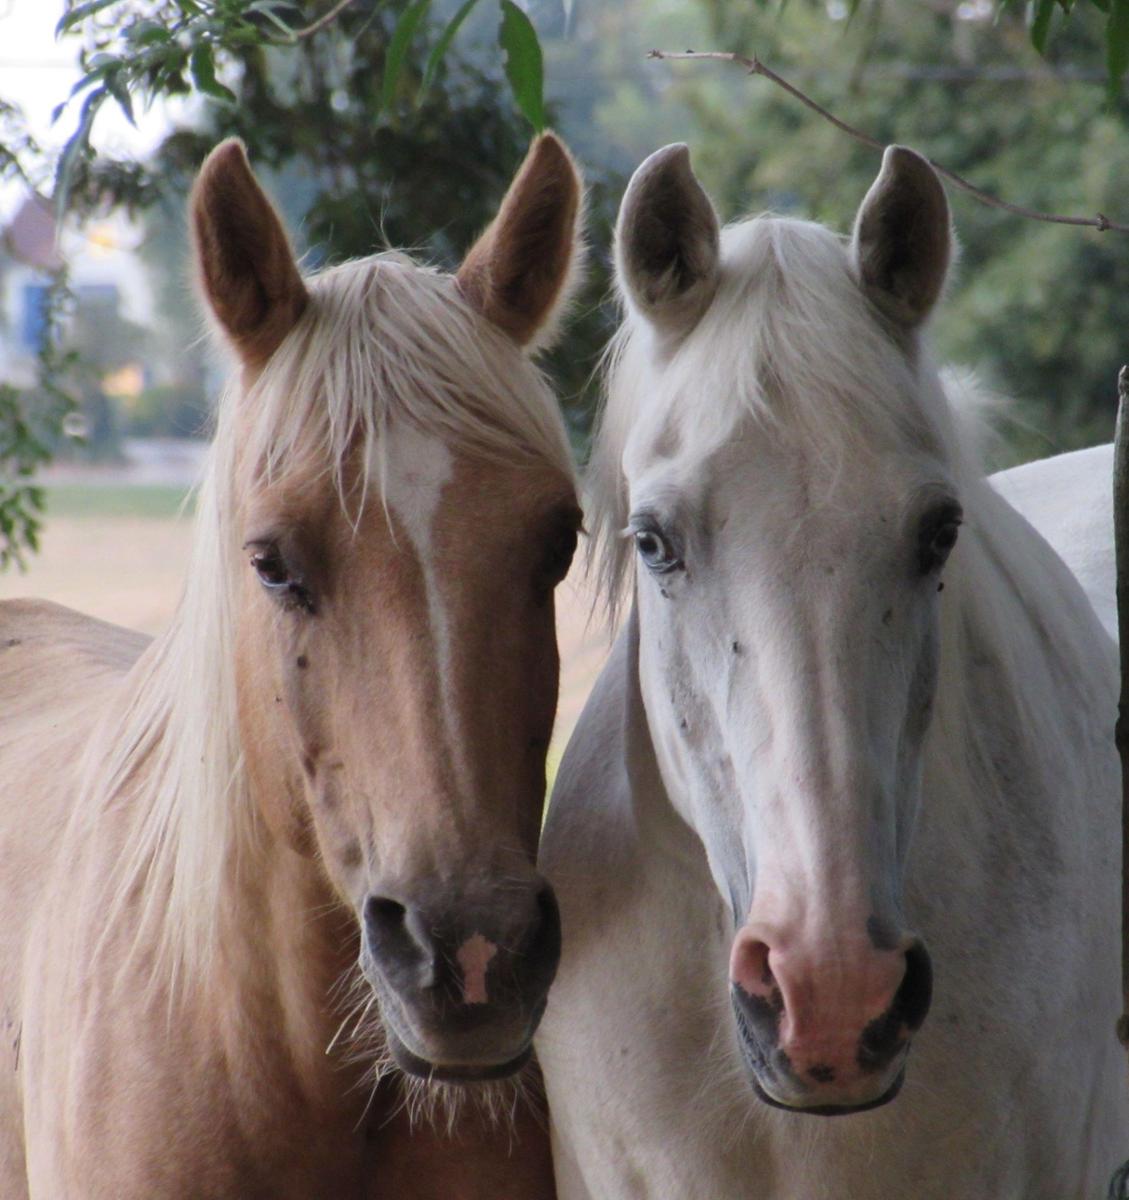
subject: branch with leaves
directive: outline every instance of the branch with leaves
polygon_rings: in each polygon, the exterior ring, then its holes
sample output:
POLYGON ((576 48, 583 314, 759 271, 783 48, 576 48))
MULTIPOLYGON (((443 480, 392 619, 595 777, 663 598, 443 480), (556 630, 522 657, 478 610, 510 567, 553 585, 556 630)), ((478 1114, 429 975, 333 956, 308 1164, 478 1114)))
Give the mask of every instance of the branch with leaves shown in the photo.
MULTIPOLYGON (((56 26, 56 37, 83 32, 95 47, 82 56, 83 75, 54 113, 56 120, 70 103, 83 96, 79 122, 60 156, 56 175, 55 204, 60 217, 65 211, 78 162, 91 155, 90 137, 99 110, 112 100, 133 124, 135 96, 147 107, 158 97, 196 92, 222 104, 235 105, 238 97, 220 78, 224 63, 250 48, 287 49, 326 30, 359 0, 340 0, 312 22, 299 22, 300 8, 291 0, 166 0, 122 18, 120 0, 88 0, 69 9, 56 26), (112 8, 116 23, 103 27, 99 15, 112 8)), ((505 59, 505 71, 517 106, 538 133, 545 127, 542 54, 537 34, 527 15, 511 0, 499 0, 501 18, 497 40, 505 59)), ((374 123, 392 106, 410 46, 427 16, 432 0, 411 0, 400 13, 384 60, 379 108, 371 114, 374 123)), ((443 29, 431 53, 420 89, 426 90, 464 22, 481 0, 466 0, 443 29)))
MULTIPOLYGON (((854 140, 880 151, 886 149, 883 142, 849 124, 828 110, 757 58, 729 52, 713 51, 699 52, 695 51, 673 52, 654 49, 649 52, 648 58, 660 60, 722 61, 742 66, 749 75, 757 75, 767 79, 854 140)), ((1100 212, 1092 217, 1059 215, 1042 212, 1009 202, 984 191, 960 175, 932 159, 928 159, 937 173, 981 203, 1027 219, 1048 223, 1093 228, 1100 232, 1111 231, 1129 234, 1129 225, 1113 221, 1100 212)))

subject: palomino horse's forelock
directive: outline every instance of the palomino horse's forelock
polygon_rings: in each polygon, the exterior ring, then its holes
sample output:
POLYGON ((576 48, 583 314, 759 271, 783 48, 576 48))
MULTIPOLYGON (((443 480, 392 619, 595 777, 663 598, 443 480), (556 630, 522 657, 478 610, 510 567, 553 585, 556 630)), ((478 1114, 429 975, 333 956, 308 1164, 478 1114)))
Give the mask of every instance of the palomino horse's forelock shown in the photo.
MULTIPOLYGON (((206 967, 216 948, 218 898, 225 870, 252 870, 263 836, 256 808, 249 800, 238 744, 232 643, 240 551, 234 517, 239 492, 289 481, 330 482, 354 525, 373 491, 386 510, 383 440, 390 421, 404 422, 477 455, 553 466, 571 480, 571 455, 554 400, 539 372, 504 335, 467 305, 452 279, 391 254, 345 264, 309 279, 310 302, 290 334, 245 392, 234 385, 221 400, 214 443, 197 499, 196 525, 185 592, 171 626, 130 676, 131 699, 124 719, 91 743, 104 749, 87 762, 82 791, 93 800, 76 806, 77 819, 91 821, 105 808, 127 803, 139 814, 130 848, 106 886, 109 915, 140 897, 134 944, 155 931, 160 949, 149 979, 170 983, 169 993, 206 967)), ((122 977, 133 958, 123 955, 122 977)))

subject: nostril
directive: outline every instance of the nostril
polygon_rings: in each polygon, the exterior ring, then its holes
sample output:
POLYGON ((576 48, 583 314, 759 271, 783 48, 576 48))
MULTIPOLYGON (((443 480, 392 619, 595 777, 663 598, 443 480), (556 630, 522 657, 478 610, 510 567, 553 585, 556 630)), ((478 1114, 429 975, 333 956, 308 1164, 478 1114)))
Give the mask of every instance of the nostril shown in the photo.
POLYGON ((403 929, 406 916, 406 908, 400 903, 387 897, 369 896, 365 906, 365 921, 368 928, 379 935, 386 936, 403 929))
POLYGON ((546 883, 536 894, 536 907, 540 926, 551 924, 559 919, 559 910, 554 890, 546 883))
POLYGON ((364 921, 367 946, 374 961, 386 975, 403 985, 410 983, 417 987, 432 986, 435 966, 433 949, 418 912, 389 897, 369 896, 364 905, 364 921))
POLYGON ((555 973, 561 951, 561 933, 559 907, 551 885, 545 884, 536 892, 534 914, 525 943, 526 970, 530 972, 532 977, 538 979, 543 976, 546 986, 555 973))
POLYGON ((914 1032, 921 1027, 929 1010, 932 996, 932 969, 930 955, 922 942, 916 941, 906 952, 906 969, 892 1006, 892 1012, 900 1018, 910 1032, 914 1032))
POLYGON ((739 935, 731 953, 730 974, 732 982, 748 995, 780 1003, 780 991, 771 964, 771 949, 767 943, 754 937, 743 937, 739 935))

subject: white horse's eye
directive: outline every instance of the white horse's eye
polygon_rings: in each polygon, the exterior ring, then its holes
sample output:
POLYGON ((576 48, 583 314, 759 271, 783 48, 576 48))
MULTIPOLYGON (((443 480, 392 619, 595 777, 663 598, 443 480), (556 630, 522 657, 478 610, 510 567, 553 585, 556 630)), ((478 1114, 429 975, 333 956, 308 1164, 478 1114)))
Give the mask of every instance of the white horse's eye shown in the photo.
POLYGON ((920 538, 919 565, 923 574, 935 573, 943 566, 957 541, 961 522, 960 506, 948 505, 926 518, 922 526, 920 538))
POLYGON ((660 533, 650 527, 635 531, 634 538, 637 551, 645 566, 652 572, 663 573, 674 570, 682 566, 681 561, 660 533))

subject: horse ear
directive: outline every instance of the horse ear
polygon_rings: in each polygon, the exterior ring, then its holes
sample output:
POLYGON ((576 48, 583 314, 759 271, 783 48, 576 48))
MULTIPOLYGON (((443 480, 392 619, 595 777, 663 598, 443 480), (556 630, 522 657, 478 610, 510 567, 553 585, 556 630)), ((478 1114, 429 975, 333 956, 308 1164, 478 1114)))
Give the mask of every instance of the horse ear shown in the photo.
POLYGON ((715 293, 719 272, 719 223, 711 202, 693 173, 687 145, 675 143, 650 155, 634 173, 622 202, 616 229, 616 264, 621 287, 638 311, 668 336, 683 336, 695 325, 715 293))
POLYGON ((468 303, 523 346, 547 343, 577 281, 581 256, 579 227, 582 207, 582 180, 566 146, 553 133, 545 133, 535 140, 501 204, 498 214, 467 255, 455 278, 468 303))
POLYGON ((261 367, 278 347, 304 310, 308 296, 281 220, 252 173, 242 142, 231 138, 214 149, 202 165, 190 198, 191 225, 196 265, 207 302, 246 366, 261 367))
POLYGON ((908 148, 892 145, 885 150, 881 171, 869 190, 858 212, 853 235, 852 252, 861 285, 872 302, 892 321, 907 328, 915 328, 926 319, 941 294, 949 266, 952 244, 949 207, 941 181, 927 160, 908 148))

